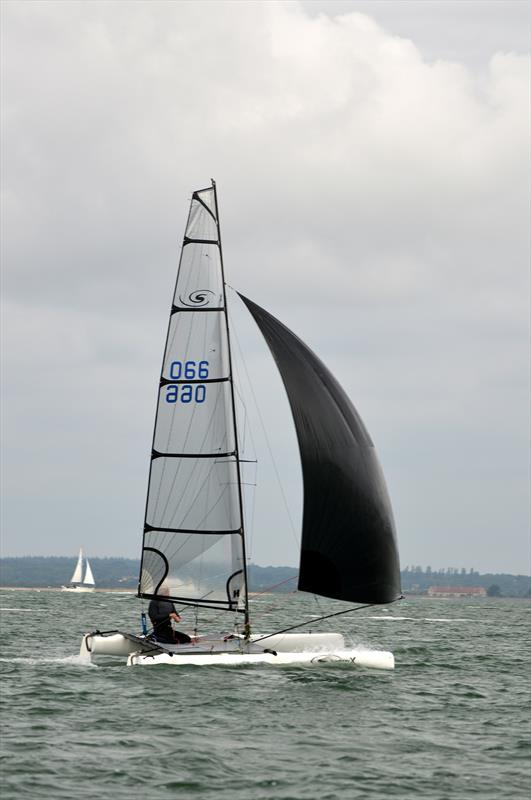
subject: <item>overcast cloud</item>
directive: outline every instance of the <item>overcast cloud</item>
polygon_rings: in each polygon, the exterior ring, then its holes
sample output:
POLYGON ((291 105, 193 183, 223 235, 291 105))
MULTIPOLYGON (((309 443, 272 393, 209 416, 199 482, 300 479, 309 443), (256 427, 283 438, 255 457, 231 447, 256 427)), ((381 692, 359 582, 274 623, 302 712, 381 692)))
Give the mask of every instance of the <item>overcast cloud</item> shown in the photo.
MULTIPOLYGON (((81 543, 91 555, 139 555, 156 389, 172 288, 190 193, 217 178, 220 200, 228 282, 273 312, 321 355, 351 395, 377 446, 395 508, 402 563, 519 572, 529 571, 530 341, 529 211, 529 5, 525 3, 297 2, 27 2, 3 2, 2 171, 3 373, 3 554, 73 554, 81 543)), ((295 522, 300 516, 299 469, 287 406, 258 336, 243 318, 240 337, 258 393, 267 399, 264 415, 295 522)), ((296 564, 295 548, 265 458, 258 472, 264 495, 255 506, 252 557, 257 564, 296 564)))

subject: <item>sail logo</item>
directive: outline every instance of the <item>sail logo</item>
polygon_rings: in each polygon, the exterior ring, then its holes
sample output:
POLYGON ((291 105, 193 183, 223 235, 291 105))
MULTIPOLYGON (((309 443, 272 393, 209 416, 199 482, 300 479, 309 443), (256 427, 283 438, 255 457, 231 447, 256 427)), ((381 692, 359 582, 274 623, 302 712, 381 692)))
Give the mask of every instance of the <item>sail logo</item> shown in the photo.
POLYGON ((166 387, 166 394, 165 399, 167 403, 179 403, 187 404, 192 402, 200 404, 204 402, 206 398, 206 385, 195 381, 207 380, 209 373, 209 362, 205 360, 198 361, 190 360, 184 362, 176 360, 170 363, 169 374, 171 380, 179 381, 186 380, 195 382, 191 383, 168 384, 166 387))
POLYGON ((214 297, 208 297, 208 295, 216 296, 212 290, 206 289, 198 289, 190 293, 185 300, 181 295, 179 299, 182 305, 189 307, 196 307, 208 305, 214 297))

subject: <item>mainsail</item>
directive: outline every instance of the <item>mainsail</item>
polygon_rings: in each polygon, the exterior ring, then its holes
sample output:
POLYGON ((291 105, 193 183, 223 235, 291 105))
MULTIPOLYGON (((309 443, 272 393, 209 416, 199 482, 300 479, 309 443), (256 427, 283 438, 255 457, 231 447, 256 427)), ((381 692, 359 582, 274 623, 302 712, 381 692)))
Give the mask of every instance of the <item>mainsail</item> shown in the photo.
POLYGON ((401 593, 399 563, 392 510, 384 479, 373 444, 361 419, 345 392, 324 364, 296 335, 269 313, 245 297, 240 295, 258 325, 276 361, 288 395, 296 428, 301 456, 304 490, 303 528, 298 589, 341 600, 368 603, 387 603, 398 599, 401 593))
POLYGON ((148 598, 160 596, 200 606, 241 611, 240 595, 247 598, 245 553, 241 491, 224 279, 215 183, 211 187, 193 193, 183 244, 171 311, 159 389, 145 518, 139 596, 148 598))
POLYGON ((71 583, 82 583, 82 574, 83 556, 83 552, 80 548, 78 559, 71 579, 71 583))

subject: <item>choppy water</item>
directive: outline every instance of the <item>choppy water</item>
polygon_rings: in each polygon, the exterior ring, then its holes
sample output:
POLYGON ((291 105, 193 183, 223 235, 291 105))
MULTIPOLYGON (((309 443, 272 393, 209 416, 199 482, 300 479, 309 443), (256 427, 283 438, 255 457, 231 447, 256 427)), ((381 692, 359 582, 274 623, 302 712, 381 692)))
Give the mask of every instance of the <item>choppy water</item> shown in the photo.
MULTIPOLYGON (((529 683, 531 603, 506 600, 407 600, 382 609, 369 609, 330 622, 325 629, 342 631, 351 643, 393 650, 397 662, 395 672, 368 671, 338 663, 307 666, 187 667, 126 668, 123 664, 84 666, 76 657, 83 631, 118 627, 139 632, 140 602, 131 596, 114 594, 75 595, 47 592, 2 590, 2 754, 3 800, 26 798, 199 798, 206 800, 326 800, 368 798, 476 799, 527 798, 530 784, 530 706, 529 683)), ((293 595, 259 598, 256 629, 270 630, 319 612, 312 597, 293 595), (283 610, 273 613, 268 606, 283 602, 283 610)), ((337 605, 320 601, 322 610, 336 610, 337 605)))

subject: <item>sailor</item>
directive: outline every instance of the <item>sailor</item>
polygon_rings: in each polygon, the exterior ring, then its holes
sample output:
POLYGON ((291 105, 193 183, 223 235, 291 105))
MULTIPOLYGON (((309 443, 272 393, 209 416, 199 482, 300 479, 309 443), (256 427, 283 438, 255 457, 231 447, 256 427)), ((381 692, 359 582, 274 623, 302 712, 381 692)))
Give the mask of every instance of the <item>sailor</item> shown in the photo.
POLYGON ((183 644, 191 642, 191 638, 186 634, 176 630, 171 625, 172 620, 178 623, 181 622, 181 617, 176 610, 174 605, 170 600, 164 599, 160 599, 160 595, 169 595, 169 587, 162 585, 158 591, 159 599, 151 599, 148 610, 149 617, 153 627, 153 636, 157 641, 167 644, 183 644))

